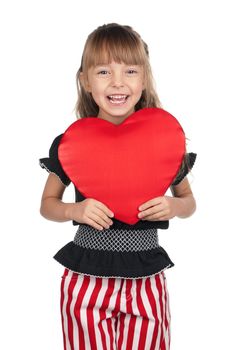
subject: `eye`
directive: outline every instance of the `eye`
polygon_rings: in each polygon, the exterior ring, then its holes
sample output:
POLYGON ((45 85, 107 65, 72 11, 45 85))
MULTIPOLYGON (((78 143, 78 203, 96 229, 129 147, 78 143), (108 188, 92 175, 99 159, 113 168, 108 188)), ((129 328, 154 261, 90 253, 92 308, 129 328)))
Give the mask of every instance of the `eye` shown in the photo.
POLYGON ((137 73, 137 70, 133 69, 128 69, 127 72, 129 75, 132 75, 137 73))
POLYGON ((109 72, 106 70, 99 70, 101 71, 97 72, 97 74, 101 75, 105 75, 109 72))

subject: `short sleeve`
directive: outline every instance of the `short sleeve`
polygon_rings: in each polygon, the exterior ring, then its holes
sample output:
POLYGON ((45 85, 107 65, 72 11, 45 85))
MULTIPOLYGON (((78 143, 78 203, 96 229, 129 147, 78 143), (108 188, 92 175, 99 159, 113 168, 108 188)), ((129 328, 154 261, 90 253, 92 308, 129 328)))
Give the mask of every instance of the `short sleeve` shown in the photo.
POLYGON ((62 167, 58 158, 58 147, 63 133, 55 138, 49 150, 49 157, 45 158, 40 158, 39 161, 40 166, 45 169, 50 173, 53 173, 58 176, 61 181, 65 186, 69 185, 71 181, 65 173, 62 167))
POLYGON ((179 184, 185 177, 193 167, 194 164, 197 156, 197 154, 192 152, 190 153, 186 153, 184 159, 182 163, 179 171, 176 177, 171 185, 174 186, 179 184))

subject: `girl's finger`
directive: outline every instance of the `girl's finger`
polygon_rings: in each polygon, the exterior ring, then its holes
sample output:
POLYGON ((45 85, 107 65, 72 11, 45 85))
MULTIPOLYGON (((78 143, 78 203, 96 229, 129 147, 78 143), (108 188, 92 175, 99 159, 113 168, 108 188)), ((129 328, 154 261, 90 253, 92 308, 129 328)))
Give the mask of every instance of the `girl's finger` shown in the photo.
POLYGON ((112 221, 102 210, 97 207, 94 207, 93 211, 92 209, 92 213, 96 215, 106 222, 108 224, 112 223, 112 221))
POLYGON ((87 224, 98 230, 101 230, 101 232, 104 228, 100 225, 98 225, 95 221, 90 218, 89 217, 86 221, 87 224))
POLYGON ((164 210, 164 208, 162 204, 158 204, 160 205, 157 205, 149 209, 145 210, 138 214, 138 217, 143 218, 148 216, 149 215, 157 214, 158 213, 164 210))
POLYGON ((159 220, 167 214, 167 212, 163 210, 159 212, 151 215, 149 215, 143 218, 145 220, 159 220))
POLYGON ((152 206, 156 206, 156 205, 161 203, 162 202, 162 198, 164 197, 157 197, 155 198, 154 198, 142 204, 138 207, 138 210, 142 211, 147 209, 151 207, 152 206))
POLYGON ((95 201, 95 207, 98 208, 105 213, 105 215, 109 217, 113 217, 114 215, 114 213, 105 205, 101 202, 99 201, 95 201))
POLYGON ((90 219, 92 219, 96 223, 104 228, 108 229, 110 225, 98 215, 94 213, 91 213, 90 219))

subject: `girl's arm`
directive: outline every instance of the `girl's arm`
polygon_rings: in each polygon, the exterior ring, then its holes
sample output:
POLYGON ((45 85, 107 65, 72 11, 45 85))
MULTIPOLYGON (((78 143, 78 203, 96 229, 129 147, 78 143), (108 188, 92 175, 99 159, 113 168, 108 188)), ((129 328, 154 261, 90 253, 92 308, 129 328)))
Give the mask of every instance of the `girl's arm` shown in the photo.
POLYGON ((186 176, 179 184, 170 188, 175 201, 175 216, 182 218, 185 218, 190 216, 195 212, 196 208, 196 202, 194 197, 188 180, 186 176))
POLYGON ((62 202, 62 198, 66 187, 54 173, 50 173, 44 188, 41 201, 40 214, 47 219, 53 221, 62 222, 72 220, 67 216, 71 206, 73 206, 73 203, 66 203, 62 202))
POLYGON ((69 203, 64 203, 62 200, 63 194, 66 187, 62 183, 58 177, 52 173, 50 173, 46 182, 41 201, 41 205, 40 212, 42 216, 49 220, 61 222, 72 220, 90 225, 96 229, 101 230, 104 228, 109 228, 109 226, 113 224, 113 221, 109 218, 113 217, 113 214, 109 208, 104 204, 92 198, 87 198, 81 202, 69 203))

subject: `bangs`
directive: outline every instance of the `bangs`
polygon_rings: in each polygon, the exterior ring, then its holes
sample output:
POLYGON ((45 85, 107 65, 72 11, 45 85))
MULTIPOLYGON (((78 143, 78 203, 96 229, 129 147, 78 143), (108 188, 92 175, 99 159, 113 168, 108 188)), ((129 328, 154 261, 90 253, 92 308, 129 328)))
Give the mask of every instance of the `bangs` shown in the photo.
POLYGON ((97 30, 90 35, 85 47, 83 61, 84 65, 82 70, 87 70, 93 66, 112 63, 110 62, 114 61, 120 63, 139 65, 145 65, 147 61, 147 55, 139 37, 137 37, 134 33, 130 31, 125 28, 115 26, 107 30, 97 30))

